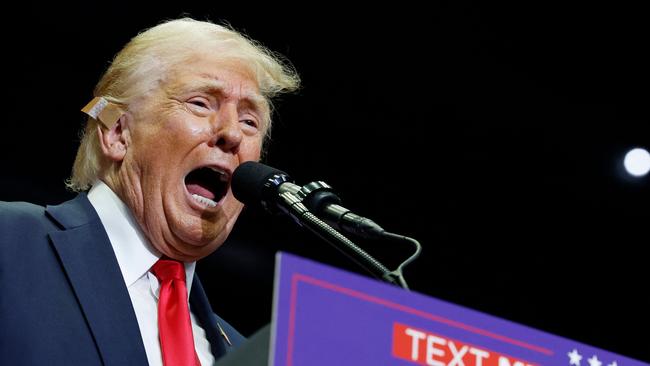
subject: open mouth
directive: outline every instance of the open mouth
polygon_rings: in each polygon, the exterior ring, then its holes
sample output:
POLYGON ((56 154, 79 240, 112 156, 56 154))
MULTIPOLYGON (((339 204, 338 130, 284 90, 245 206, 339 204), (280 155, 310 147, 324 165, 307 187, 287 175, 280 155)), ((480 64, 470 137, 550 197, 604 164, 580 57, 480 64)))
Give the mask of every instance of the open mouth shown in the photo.
POLYGON ((185 178, 185 183, 187 190, 195 201, 209 207, 216 207, 217 203, 226 195, 229 187, 229 176, 223 171, 216 168, 208 167, 203 167, 191 171, 185 178))

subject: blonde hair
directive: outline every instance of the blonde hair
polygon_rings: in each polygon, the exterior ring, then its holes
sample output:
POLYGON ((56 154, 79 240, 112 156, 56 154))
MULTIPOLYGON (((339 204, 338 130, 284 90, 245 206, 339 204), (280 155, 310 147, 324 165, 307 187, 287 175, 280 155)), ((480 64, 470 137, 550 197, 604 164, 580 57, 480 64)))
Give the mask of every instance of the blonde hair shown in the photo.
MULTIPOLYGON (((139 98, 144 98, 150 91, 159 87, 159 82, 177 65, 187 61, 198 52, 211 52, 225 61, 239 62, 249 66, 269 107, 264 118, 266 127, 265 136, 269 135, 271 123, 272 105, 271 100, 279 94, 296 90, 300 82, 299 77, 288 61, 228 26, 224 26, 205 21, 199 21, 189 18, 183 18, 162 23, 137 35, 119 52, 96 86, 94 92, 94 96, 102 97, 111 102, 127 108, 139 98)), ((100 122, 92 118, 88 119, 73 166, 72 175, 65 184, 74 191, 87 190, 102 172, 103 157, 97 131, 100 122)))

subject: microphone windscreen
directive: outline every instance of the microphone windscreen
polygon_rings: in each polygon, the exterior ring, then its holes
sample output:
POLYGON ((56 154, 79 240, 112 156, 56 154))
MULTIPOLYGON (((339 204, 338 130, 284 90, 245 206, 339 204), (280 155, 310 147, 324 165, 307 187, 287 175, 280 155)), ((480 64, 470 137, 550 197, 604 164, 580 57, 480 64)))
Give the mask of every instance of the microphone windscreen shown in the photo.
POLYGON ((287 176, 287 174, 279 170, 261 163, 252 161, 248 161, 241 164, 236 168, 233 174, 231 185, 233 193, 236 199, 247 205, 259 205, 265 200, 270 188, 268 182, 276 175, 282 175, 287 176))

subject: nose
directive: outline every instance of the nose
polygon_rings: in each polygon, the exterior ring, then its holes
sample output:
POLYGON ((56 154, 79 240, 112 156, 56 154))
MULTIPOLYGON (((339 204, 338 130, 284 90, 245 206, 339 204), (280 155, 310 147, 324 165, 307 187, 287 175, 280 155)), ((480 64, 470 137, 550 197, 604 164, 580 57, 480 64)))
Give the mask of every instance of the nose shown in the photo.
POLYGON ((212 117, 213 138, 210 143, 211 147, 217 147, 224 151, 228 152, 237 153, 243 137, 237 109, 235 106, 224 106, 212 117))

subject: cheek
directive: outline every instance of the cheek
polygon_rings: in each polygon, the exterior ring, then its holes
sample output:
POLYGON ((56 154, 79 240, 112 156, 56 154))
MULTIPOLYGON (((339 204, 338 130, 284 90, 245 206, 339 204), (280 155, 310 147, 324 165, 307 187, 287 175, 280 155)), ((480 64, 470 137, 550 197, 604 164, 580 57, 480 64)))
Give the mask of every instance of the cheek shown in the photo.
POLYGON ((210 136, 211 134, 211 129, 210 124, 203 121, 196 121, 192 119, 188 119, 181 126, 179 133, 187 134, 188 137, 193 140, 200 140, 210 136))
POLYGON ((211 135, 211 125, 204 119, 200 119, 190 116, 184 116, 176 115, 175 118, 171 118, 166 121, 163 126, 166 131, 167 139, 176 144, 182 141, 188 141, 188 142, 204 140, 211 135))
POLYGON ((236 218, 242 210, 244 206, 241 202, 236 199, 232 193, 230 190, 228 194, 230 198, 226 201, 227 203, 225 207, 226 211, 226 213, 229 219, 236 218))
POLYGON ((240 163, 245 161, 254 160, 259 160, 261 153, 262 144, 261 139, 257 138, 252 138, 248 141, 243 142, 240 148, 240 163))

